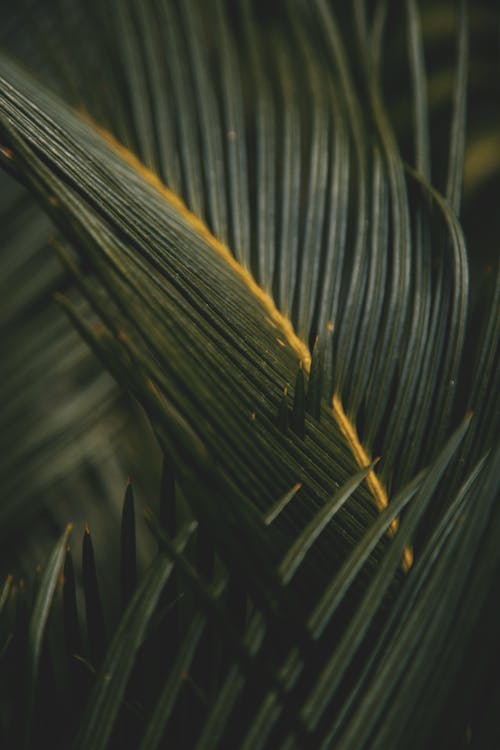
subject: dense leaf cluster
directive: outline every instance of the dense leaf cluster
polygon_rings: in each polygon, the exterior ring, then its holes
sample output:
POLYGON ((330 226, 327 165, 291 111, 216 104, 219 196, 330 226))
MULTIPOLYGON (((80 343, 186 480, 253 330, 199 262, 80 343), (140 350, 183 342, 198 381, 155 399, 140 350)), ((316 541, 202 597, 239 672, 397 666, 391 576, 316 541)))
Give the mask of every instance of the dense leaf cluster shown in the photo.
MULTIPOLYGON (((0 599, 0 737, 7 747, 142 748, 362 748, 493 747, 500 740, 494 707, 499 703, 496 580, 500 566, 498 356, 500 266, 467 247, 460 219, 466 151, 467 91, 477 85, 468 62, 476 34, 488 24, 488 11, 428 4, 284 0, 270 9, 252 0, 55 1, 21 4, 4 27, 0 60, 0 138, 2 242, 2 378, 0 531, 4 576, 0 599), (432 45, 441 18, 445 31, 440 43, 452 72, 445 118, 432 96, 442 61, 432 45), (122 508, 117 501, 126 464, 139 474, 149 530, 142 527, 129 480, 122 508), (68 541, 86 517, 101 540, 94 548, 88 526, 83 533, 82 564, 74 565, 68 541), (48 560, 31 581, 38 540, 48 560), (65 529, 49 555, 44 539, 56 537, 70 517, 78 527, 65 529)), ((482 181, 475 159, 468 167, 476 186, 482 181)))

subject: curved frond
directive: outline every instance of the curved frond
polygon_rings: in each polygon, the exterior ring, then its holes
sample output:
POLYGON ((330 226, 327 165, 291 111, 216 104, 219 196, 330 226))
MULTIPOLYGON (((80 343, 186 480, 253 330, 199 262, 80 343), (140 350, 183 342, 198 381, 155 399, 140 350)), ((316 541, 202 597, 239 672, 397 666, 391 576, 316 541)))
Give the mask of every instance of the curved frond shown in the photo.
MULTIPOLYGON (((57 741, 76 748, 157 747, 180 740, 185 748, 415 748, 462 744, 467 721, 477 727, 494 699, 486 648, 495 649, 494 583, 499 564, 498 348, 500 276, 494 263, 484 269, 470 260, 460 217, 465 152, 470 43, 477 19, 462 0, 450 16, 449 68, 446 150, 434 127, 434 77, 427 5, 408 0, 400 7, 357 0, 349 7, 327 0, 277 3, 183 0, 109 1, 50 0, 42 9, 28 1, 19 7, 0 38, 0 164, 9 175, 0 203, 6 226, 0 264, 6 358, 2 374, 1 539, 19 531, 28 514, 39 515, 53 493, 82 485, 73 498, 80 518, 90 476, 112 487, 127 458, 118 458, 136 424, 108 372, 143 408, 164 456, 159 511, 146 514, 159 551, 138 582, 136 512, 130 479, 125 493, 118 561, 111 541, 104 565, 117 606, 101 607, 99 566, 87 526, 83 540, 82 593, 68 548, 61 599, 67 661, 59 663, 56 586, 68 533, 55 546, 31 608, 22 585, 8 578, 0 595, 0 656, 12 676, 28 645, 30 673, 26 747, 54 686, 69 717, 60 723, 57 741), (404 58, 391 70, 399 44, 390 35, 404 24, 404 58), (86 637, 79 632, 80 593, 86 608, 86 637), (25 47, 24 23, 33 27, 33 44, 25 47), (404 90, 404 116, 398 115, 398 89, 404 90)), ((26 684, 15 677, 15 696, 0 713, 0 731, 11 741, 26 684)), ((140 431, 131 450, 155 483, 155 458, 140 431)))

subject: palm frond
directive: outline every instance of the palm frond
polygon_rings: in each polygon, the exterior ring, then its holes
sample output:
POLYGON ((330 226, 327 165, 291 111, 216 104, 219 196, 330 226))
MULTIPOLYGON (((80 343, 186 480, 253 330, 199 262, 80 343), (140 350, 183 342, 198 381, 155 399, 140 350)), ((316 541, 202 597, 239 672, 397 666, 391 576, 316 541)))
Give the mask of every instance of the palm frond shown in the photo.
MULTIPOLYGON (((11 401, 5 428, 34 435, 24 449, 17 438, 1 463, 10 499, 1 509, 7 531, 21 522, 20 509, 44 502, 58 475, 83 461, 82 434, 101 458, 110 433, 102 430, 103 416, 120 414, 115 386, 95 365, 76 330, 116 380, 144 408, 165 457, 158 518, 148 515, 160 551, 136 586, 136 532, 131 485, 125 493, 119 563, 121 600, 108 647, 90 533, 84 535, 83 583, 87 617, 90 672, 77 674, 72 654, 67 677, 49 647, 41 681, 74 685, 63 743, 78 725, 74 747, 157 747, 168 741, 199 748, 371 748, 436 746, 445 738, 462 743, 466 727, 454 704, 475 724, 485 709, 479 700, 465 697, 491 670, 480 649, 480 617, 494 618, 489 601, 498 567, 498 388, 498 274, 478 300, 459 217, 466 135, 469 18, 463 1, 454 15, 457 41, 446 159, 434 141, 424 18, 415 0, 408 0, 404 9, 411 126, 402 132, 386 95, 385 28, 400 17, 383 1, 370 10, 358 0, 350 11, 325 0, 263 8, 248 0, 237 11, 225 0, 87 3, 65 0, 63 21, 56 1, 39 10, 28 4, 38 41, 27 51, 13 22, 0 61, 0 134, 2 165, 36 198, 44 213, 7 198, 2 211, 13 223, 5 258, 10 364, 3 392, 11 401), (56 420, 44 419, 37 434, 31 404, 42 404, 47 380, 90 371, 79 399, 58 400, 56 420), (42 263, 45 236, 56 229, 61 272, 42 263), (44 270, 20 297, 15 288, 28 267, 44 270), (38 304, 47 341, 41 347, 32 315, 38 304), (57 299, 73 327, 45 299, 58 285, 57 299), (25 251, 20 226, 26 214, 33 244, 25 251), (468 647, 478 654, 480 668, 456 655, 468 647), (474 313, 482 322, 479 343, 469 302, 471 280, 474 313), (33 383, 27 363, 47 374, 33 383), (18 319, 23 338, 18 346, 11 324, 18 319), (44 59, 34 77, 15 58, 31 66, 44 59), (39 465, 57 455, 48 473, 39 465)), ((7 581, 2 596, 7 626, 22 653, 27 607, 7 581)), ((78 644, 78 599, 69 555, 62 608, 68 643, 78 644)), ((55 548, 35 601, 49 601, 67 536, 55 548)), ((31 630, 37 633, 36 665, 47 624, 48 608, 34 604, 31 630)), ((117 472, 116 446, 108 452, 117 472)))

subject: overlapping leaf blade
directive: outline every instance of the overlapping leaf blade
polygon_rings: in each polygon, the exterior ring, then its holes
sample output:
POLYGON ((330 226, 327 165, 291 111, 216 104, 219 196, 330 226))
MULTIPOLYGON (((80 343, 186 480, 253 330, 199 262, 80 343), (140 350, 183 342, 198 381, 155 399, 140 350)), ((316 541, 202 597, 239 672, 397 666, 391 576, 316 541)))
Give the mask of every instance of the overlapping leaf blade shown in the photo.
MULTIPOLYGON (((408 1, 408 30, 414 83, 416 170, 405 169, 383 99, 380 74, 385 4, 380 2, 372 22, 361 1, 354 5, 362 59, 350 53, 328 2, 286 3, 279 32, 261 33, 249 2, 242 29, 221 0, 214 14, 209 3, 148 2, 139 8, 126 0, 114 3, 104 23, 110 54, 96 37, 89 42, 96 61, 104 60, 115 110, 83 81, 80 105, 136 152, 177 193, 173 197, 111 136, 80 119, 4 60, 0 111, 10 167, 20 174, 76 249, 60 252, 66 266, 104 325, 97 329, 75 299, 63 301, 74 323, 114 375, 143 403, 163 444, 175 457, 193 509, 232 573, 248 585, 273 633, 294 622, 270 680, 261 638, 256 638, 256 670, 266 677, 247 709, 247 747, 299 746, 311 730, 325 748, 344 728, 353 704, 348 698, 332 729, 324 712, 382 602, 394 576, 409 529, 413 535, 425 505, 435 498, 434 517, 460 505, 452 489, 467 476, 463 464, 483 456, 499 423, 492 396, 481 398, 495 381, 493 358, 498 345, 497 316, 493 305, 477 357, 486 375, 476 375, 471 400, 480 413, 439 495, 434 491, 449 456, 432 463, 453 421, 462 416, 466 405, 456 397, 467 322, 467 262, 462 233, 457 220, 463 152, 466 75, 466 19, 461 3, 458 75, 448 174, 448 202, 431 186, 423 61, 416 5, 408 1), (398 490, 428 461, 431 467, 415 511, 410 510, 395 540, 383 539, 384 525, 409 500, 421 478, 398 494, 398 508, 386 509, 375 525, 371 494, 363 488, 325 527, 288 588, 280 586, 275 566, 329 510, 324 501, 360 468, 328 404, 333 392, 344 401, 352 434, 358 417, 366 447, 382 452, 384 480, 398 490), (303 666, 313 651, 304 631, 323 593, 330 594, 325 623, 348 590, 355 598, 372 581, 320 683, 303 666), (329 401, 319 408, 311 391, 300 396, 314 416, 295 424, 299 408, 294 404, 288 431, 288 408, 300 358, 308 369, 307 343, 319 334, 318 351, 326 361, 323 391, 329 401), (373 580, 374 559, 364 566, 378 540, 390 549, 373 580), (302 488, 292 502, 276 504, 296 481, 302 488), (436 228, 428 198, 438 206, 442 223, 436 228), (350 552, 350 556, 330 591, 331 576, 350 552), (220 241, 228 241, 239 267, 220 241), (254 272, 260 290, 242 268, 254 272), (299 95, 293 90, 298 81, 306 84, 299 95), (292 60, 290 39, 299 41, 292 60), (283 125, 283 144, 276 134, 283 125)), ((449 526, 441 524, 430 541, 445 553, 437 566, 419 571, 413 595, 425 589, 417 615, 404 626, 391 625, 400 649, 414 648, 420 623, 428 624, 426 665, 438 651, 440 626, 450 622, 446 606, 464 590, 468 555, 477 554, 483 511, 491 508, 493 479, 488 486, 466 479, 469 504, 476 504, 475 525, 446 543, 449 526), (462 549, 451 595, 439 601, 447 566, 462 549)), ((201 748, 233 740, 239 699, 246 700, 247 667, 234 660, 198 740, 201 748)), ((343 740, 346 748, 376 738, 385 747, 396 735, 407 743, 411 685, 421 686, 427 672, 416 664, 409 674, 406 698, 394 699, 386 728, 354 718, 343 740)), ((396 687, 387 674, 363 705, 366 711, 374 697, 386 706, 396 687)), ((115 702, 107 720, 104 706, 99 741, 105 747, 118 706, 115 702)), ((175 669, 164 690, 166 706, 176 695, 175 669)), ((377 650, 369 669, 377 670, 391 645, 386 632, 385 652, 377 650)), ((88 12, 71 3, 68 29, 88 12)), ((57 27, 49 31, 58 53, 62 50, 57 27)), ((59 91, 72 100, 68 87, 59 79, 59 91)), ((201 608, 210 613, 209 601, 201 597, 201 608)), ((158 715, 150 730, 159 737, 158 715)), ((422 727, 422 737, 431 732, 431 721, 422 727)))

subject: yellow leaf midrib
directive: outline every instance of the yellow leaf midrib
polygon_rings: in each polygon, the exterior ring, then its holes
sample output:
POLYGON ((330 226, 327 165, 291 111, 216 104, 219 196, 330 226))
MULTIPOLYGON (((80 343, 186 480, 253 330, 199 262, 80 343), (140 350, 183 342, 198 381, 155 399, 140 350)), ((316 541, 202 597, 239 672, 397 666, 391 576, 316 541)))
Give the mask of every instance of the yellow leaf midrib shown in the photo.
MULTIPOLYGON (((305 342, 296 334, 292 322, 280 312, 271 296, 261 288, 248 269, 241 265, 231 252, 228 246, 221 241, 212 233, 203 220, 191 211, 177 194, 167 187, 155 173, 142 163, 138 157, 121 143, 109 132, 84 115, 84 119, 96 130, 101 137, 120 157, 170 204, 174 207, 194 231, 226 262, 263 306, 266 313, 290 346, 296 353, 306 373, 310 372, 311 360, 311 353, 305 342)), ((333 397, 332 404, 333 416, 352 453, 357 465, 361 469, 365 468, 373 461, 359 439, 355 425, 344 410, 340 396, 337 392, 333 397)), ((387 491, 373 469, 367 474, 367 483, 379 512, 388 506, 387 491)), ((402 564, 407 568, 411 566, 411 550, 407 547, 402 564)), ((390 527, 390 533, 394 534, 398 526, 398 520, 394 519, 390 527)))
POLYGON ((259 300, 268 316, 276 327, 280 329, 282 335, 290 346, 296 353, 307 373, 311 365, 311 354, 309 348, 297 335, 290 320, 279 311, 272 297, 260 287, 249 270, 239 263, 232 253, 228 246, 218 239, 210 230, 201 218, 192 212, 178 195, 165 185, 157 175, 140 161, 136 155, 123 145, 108 131, 87 118, 85 118, 115 152, 171 205, 175 208, 192 229, 225 261, 243 282, 253 296, 259 300))

